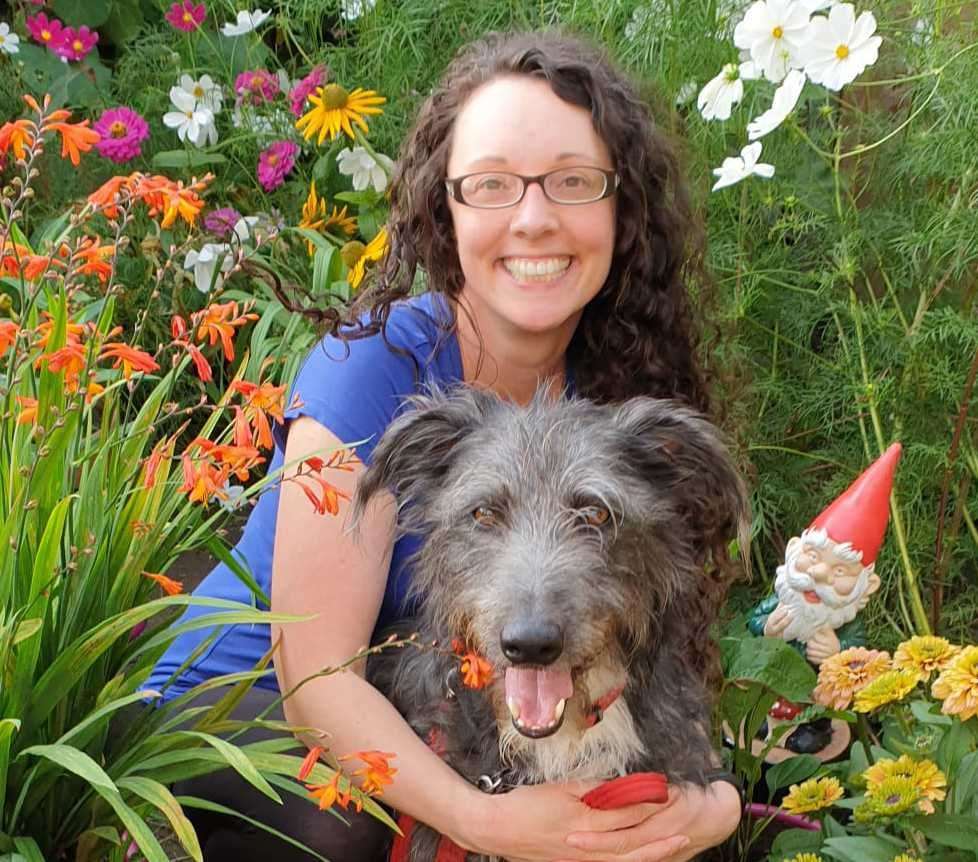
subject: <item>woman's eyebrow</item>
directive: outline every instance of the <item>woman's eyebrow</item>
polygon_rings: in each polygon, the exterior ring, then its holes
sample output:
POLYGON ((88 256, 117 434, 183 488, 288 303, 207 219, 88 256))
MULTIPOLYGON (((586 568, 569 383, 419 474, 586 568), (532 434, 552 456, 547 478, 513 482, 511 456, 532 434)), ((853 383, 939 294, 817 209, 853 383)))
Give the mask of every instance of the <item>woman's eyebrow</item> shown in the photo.
MULTIPOLYGON (((483 163, 505 164, 509 163, 505 156, 498 155, 484 155, 468 163, 472 166, 483 163)), ((563 152, 553 160, 557 162, 573 159, 595 160, 597 156, 574 152, 563 152)))

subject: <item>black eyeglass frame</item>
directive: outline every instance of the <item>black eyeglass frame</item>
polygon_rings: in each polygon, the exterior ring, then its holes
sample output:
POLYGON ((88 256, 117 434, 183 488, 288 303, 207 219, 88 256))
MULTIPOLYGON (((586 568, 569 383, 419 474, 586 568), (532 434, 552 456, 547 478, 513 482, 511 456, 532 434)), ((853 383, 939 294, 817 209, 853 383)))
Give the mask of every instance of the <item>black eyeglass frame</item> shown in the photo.
POLYGON ((588 165, 577 165, 555 169, 537 176, 527 176, 507 171, 477 171, 455 178, 446 178, 445 183, 449 195, 460 204, 479 209, 499 209, 515 206, 522 201, 529 186, 534 183, 538 184, 546 197, 553 203, 563 206, 578 206, 593 203, 611 196, 616 193, 621 183, 621 177, 616 171, 588 165), (600 172, 605 178, 605 189, 600 196, 587 201, 571 202, 554 200, 547 191, 543 182, 548 176, 560 172, 574 169, 583 168, 600 172), (483 206, 467 202, 462 193, 461 184, 470 177, 485 174, 502 174, 520 179, 523 183, 523 190, 514 202, 493 206, 483 206))

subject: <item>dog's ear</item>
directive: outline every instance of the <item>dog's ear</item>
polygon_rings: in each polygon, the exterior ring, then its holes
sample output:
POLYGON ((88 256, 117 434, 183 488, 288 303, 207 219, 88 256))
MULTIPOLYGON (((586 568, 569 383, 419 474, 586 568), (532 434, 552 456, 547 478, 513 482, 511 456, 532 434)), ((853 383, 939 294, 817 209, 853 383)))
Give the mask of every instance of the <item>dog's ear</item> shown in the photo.
POLYGON ((358 483, 352 511, 352 521, 356 525, 370 500, 381 490, 389 490, 396 500, 402 528, 412 529, 420 526, 425 501, 432 499, 436 489, 446 475, 456 456, 458 444, 468 436, 488 414, 499 400, 492 394, 466 387, 445 391, 433 387, 428 394, 411 397, 405 405, 405 411, 392 422, 375 448, 369 466, 358 483))
POLYGON ((746 566, 749 535, 749 506, 746 488, 718 429, 702 415, 673 401, 640 397, 631 399, 614 409, 615 420, 625 433, 623 456, 634 469, 652 483, 666 486, 679 495, 679 506, 688 519, 687 526, 701 535, 703 544, 702 551, 716 555, 719 548, 735 537, 739 540, 741 556, 746 566))

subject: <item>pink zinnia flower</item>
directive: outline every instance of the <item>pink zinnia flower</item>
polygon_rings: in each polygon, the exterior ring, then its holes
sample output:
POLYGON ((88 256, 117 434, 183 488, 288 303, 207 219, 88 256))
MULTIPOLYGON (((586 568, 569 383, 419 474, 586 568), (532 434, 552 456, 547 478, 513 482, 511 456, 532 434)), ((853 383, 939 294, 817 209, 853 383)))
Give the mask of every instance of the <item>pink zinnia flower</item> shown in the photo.
POLYGON ((175 28, 187 32, 192 32, 200 27, 206 16, 206 10, 203 3, 195 4, 189 0, 182 0, 182 2, 174 2, 165 16, 166 20, 175 28))
POLYGON ((150 136, 147 122, 138 113, 125 106, 106 110, 92 128, 102 136, 95 146, 101 155, 117 163, 123 163, 141 155, 141 142, 150 136))
POLYGON ((51 49, 59 56, 70 61, 81 61, 92 50, 99 39, 99 34, 88 27, 83 25, 77 29, 70 27, 64 27, 61 31, 59 39, 50 45, 51 49))
POLYGON ((45 13, 41 12, 36 15, 26 17, 25 22, 26 27, 33 39, 40 44, 51 48, 60 41, 64 25, 56 18, 49 19, 45 13))
POLYGON ((260 154, 257 174, 259 182, 266 191, 271 191, 282 185, 286 176, 293 168, 299 148, 296 143, 286 140, 281 140, 275 142, 260 154))
POLYGON ((213 211, 205 216, 203 224, 208 231, 220 238, 225 239, 229 238, 233 231, 235 225, 241 218, 241 214, 235 209, 231 207, 223 207, 213 211))
POLYGON ((234 88, 236 93, 243 103, 255 104, 272 101, 280 91, 278 79, 267 70, 259 69, 240 73, 235 80, 234 88))
POLYGON ((305 111, 305 105, 307 97, 315 92, 316 88, 324 85, 327 79, 327 72, 324 66, 315 66, 309 74, 298 82, 289 93, 291 112, 297 117, 301 117, 305 111))

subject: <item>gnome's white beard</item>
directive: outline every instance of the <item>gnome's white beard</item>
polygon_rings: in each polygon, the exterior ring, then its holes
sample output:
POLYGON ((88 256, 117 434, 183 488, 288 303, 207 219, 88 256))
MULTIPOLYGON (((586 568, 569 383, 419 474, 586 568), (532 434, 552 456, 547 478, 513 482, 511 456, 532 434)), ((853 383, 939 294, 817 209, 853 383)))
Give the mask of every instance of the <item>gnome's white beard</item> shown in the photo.
POLYGON ((795 567, 797 553, 792 553, 786 560, 786 564, 778 567, 775 588, 780 604, 790 610, 791 621, 780 637, 787 641, 796 640, 806 643, 821 629, 827 626, 834 630, 853 620, 862 606, 861 599, 867 590, 872 567, 864 567, 853 590, 848 596, 842 597, 830 586, 817 584, 808 574, 798 571, 795 567), (806 591, 815 592, 821 600, 818 604, 808 602, 803 595, 806 591))

